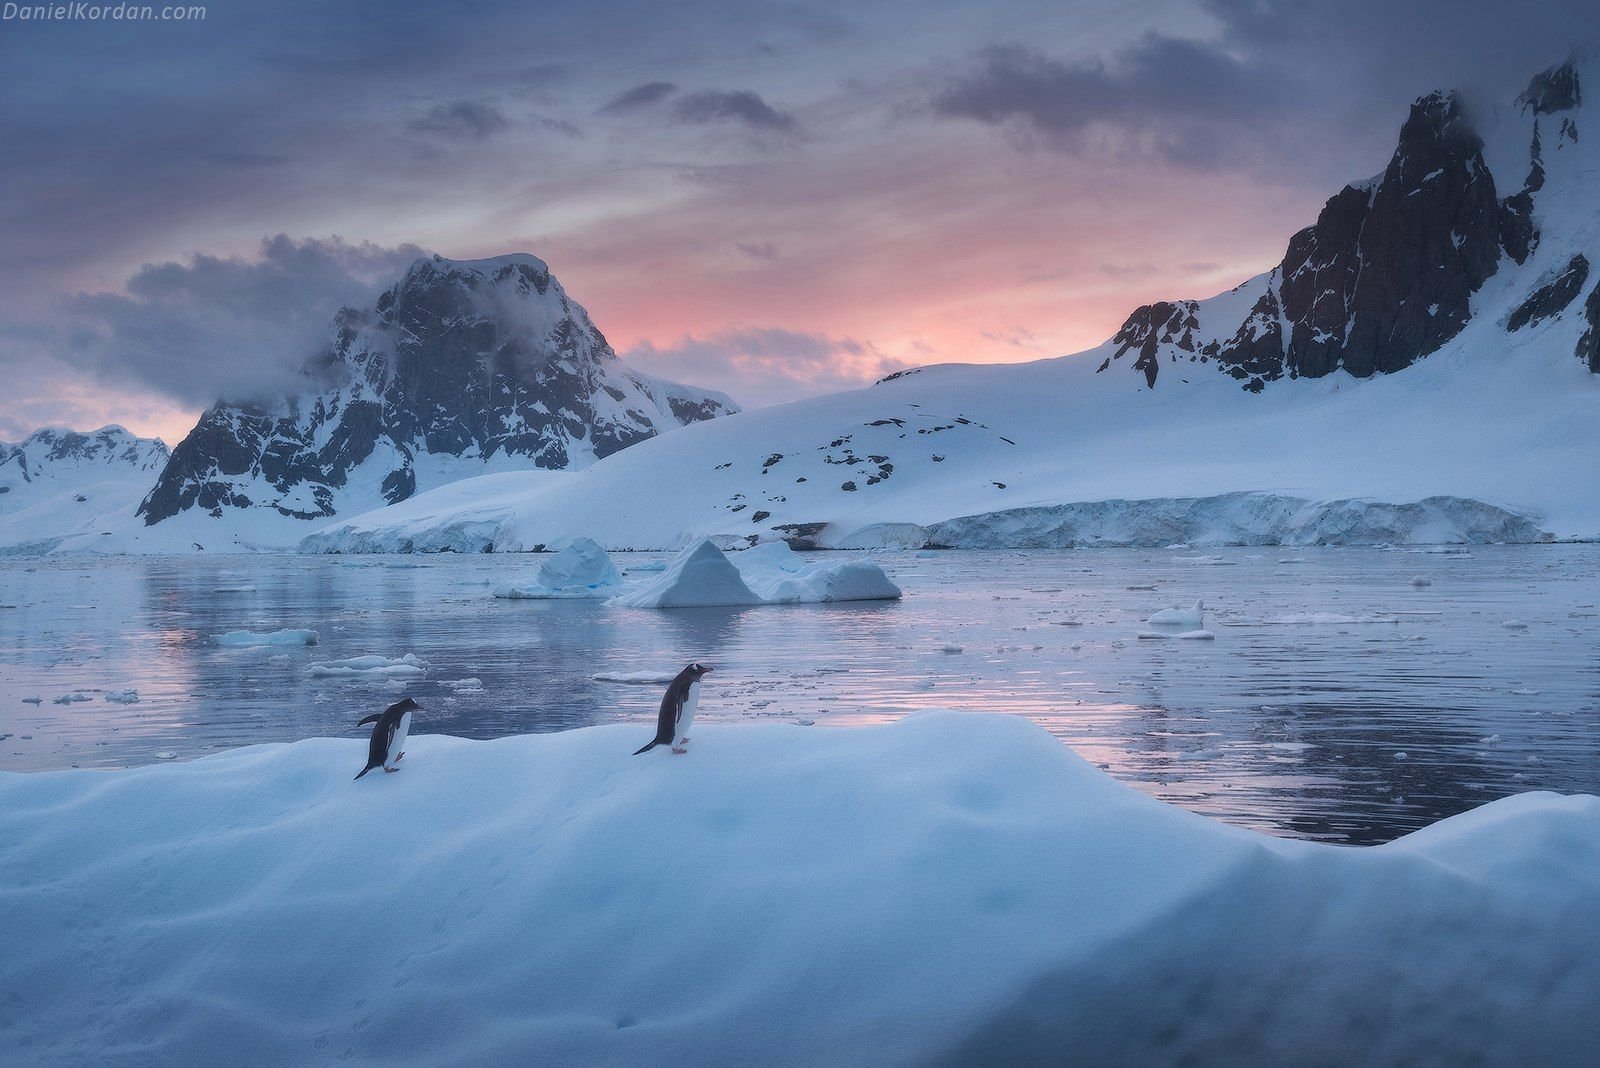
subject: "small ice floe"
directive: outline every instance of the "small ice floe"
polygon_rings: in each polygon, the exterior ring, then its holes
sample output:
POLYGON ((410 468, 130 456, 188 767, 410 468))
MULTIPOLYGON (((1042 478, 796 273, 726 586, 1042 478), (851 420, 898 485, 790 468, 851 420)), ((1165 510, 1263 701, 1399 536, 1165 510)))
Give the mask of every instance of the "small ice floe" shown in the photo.
POLYGON ((119 691, 108 691, 103 695, 106 702, 128 705, 129 704, 136 704, 140 702, 140 697, 136 688, 119 691))
POLYGON ((1125 588, 1131 591, 1154 591, 1157 587, 1153 584, 1140 584, 1138 585, 1131 585, 1125 588))
POLYGON ((41 696, 32 696, 34 697, 23 698, 21 702, 35 705, 41 705, 43 700, 41 696))
POLYGON ((399 658, 391 658, 378 655, 367 655, 314 663, 308 667, 309 677, 348 677, 355 676, 376 678, 387 676, 412 676, 424 674, 428 663, 413 654, 409 653, 399 658))
POLYGON ((1380 616, 1357 616, 1348 614, 1327 612, 1306 612, 1285 614, 1262 619, 1262 625, 1342 625, 1388 623, 1397 623, 1398 619, 1394 615, 1380 616))
POLYGON ((595 681, 618 683, 622 684, 653 685, 670 683, 676 676, 673 672, 638 671, 640 672, 601 672, 593 674, 591 678, 595 681))
POLYGON ((1421 576, 1417 576, 1410 579, 1410 585, 1419 588, 1432 586, 1432 580, 1421 576))
POLYGON ((215 587, 212 591, 214 593, 252 593, 257 591, 257 586, 249 584, 240 584, 215 587))
POLYGON ((1183 640, 1199 640, 1206 641, 1215 639, 1214 633, 1201 629, 1179 632, 1141 631, 1137 634, 1139 639, 1150 640, 1160 639, 1183 640))
POLYGON ((1541 691, 1531 688, 1517 688, 1509 691, 1510 695, 1523 696, 1530 696, 1539 695, 1541 691))
POLYGON ((176 752, 168 750, 155 752, 154 757, 161 760, 169 760, 176 759, 178 755, 176 752))
POLYGON ((484 693, 485 689, 481 679, 476 677, 468 677, 461 679, 444 681, 443 685, 449 688, 456 694, 484 693))
POLYGON ((1494 744, 1501 741, 1501 735, 1497 734, 1493 734, 1479 739, 1480 744, 1494 744))
POLYGON ((239 648, 250 647, 291 646, 312 646, 318 644, 319 636, 315 630, 307 629, 285 629, 271 632, 257 632, 240 630, 214 635, 213 640, 218 646, 239 648))
POLYGON ((94 700, 89 694, 79 691, 75 691, 53 699, 52 703, 60 705, 68 705, 73 703, 86 702, 94 700))
POLYGON ((1173 759, 1184 761, 1194 761, 1215 759, 1224 755, 1224 750, 1219 747, 1208 747, 1191 750, 1181 751, 1173 755, 1173 759))
POLYGON ((1397 751, 1393 754, 1393 758, 1397 760, 1407 760, 1409 755, 1407 751, 1397 751))
POLYGON ((1528 624, 1523 621, 1515 619, 1510 619, 1502 622, 1502 627, 1509 630, 1524 630, 1528 628, 1528 624))
POLYGON ((1153 613, 1146 621, 1149 625, 1160 626, 1183 626, 1193 629, 1199 629, 1203 624, 1203 602, 1198 600, 1188 607, 1173 606, 1153 613))
POLYGON ((964 647, 960 645, 948 643, 941 646, 940 651, 945 654, 950 655, 960 654, 964 652, 964 647))

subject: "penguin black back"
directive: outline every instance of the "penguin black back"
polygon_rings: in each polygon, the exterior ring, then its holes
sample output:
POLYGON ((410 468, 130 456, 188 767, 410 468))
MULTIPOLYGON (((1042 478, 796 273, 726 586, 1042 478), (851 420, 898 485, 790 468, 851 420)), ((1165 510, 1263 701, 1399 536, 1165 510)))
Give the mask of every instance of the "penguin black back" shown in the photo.
POLYGON ((713 669, 698 662, 694 662, 686 666, 669 684, 660 707, 657 733, 652 741, 632 755, 639 755, 659 745, 674 743, 678 725, 693 686, 698 683, 703 675, 713 669))
POLYGON ((371 736, 367 766, 354 778, 358 780, 373 769, 385 765, 404 717, 415 710, 420 710, 421 706, 411 698, 407 697, 392 705, 380 713, 371 715, 359 721, 357 726, 375 723, 371 736))

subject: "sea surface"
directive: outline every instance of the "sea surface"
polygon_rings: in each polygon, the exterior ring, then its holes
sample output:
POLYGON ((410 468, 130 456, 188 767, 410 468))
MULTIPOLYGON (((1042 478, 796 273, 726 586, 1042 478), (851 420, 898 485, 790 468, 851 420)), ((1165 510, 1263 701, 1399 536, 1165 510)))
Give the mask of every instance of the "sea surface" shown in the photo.
MULTIPOLYGON (((816 730, 880 723, 928 706, 1024 715, 1128 785, 1198 812, 1279 835, 1353 844, 1382 842, 1503 795, 1530 790, 1600 793, 1600 545, 1549 545, 1436 550, 1337 549, 1118 550, 888 553, 875 556, 906 591, 901 602, 664 611, 614 608, 595 601, 495 600, 494 584, 534 581, 539 555, 291 556, 11 560, 0 563, 0 771, 111 768, 197 758, 217 749, 316 736, 365 737, 354 721, 409 693, 429 708, 412 730, 479 738, 637 721, 641 744, 651 736, 662 684, 597 680, 602 675, 668 676, 692 658, 714 664, 701 700, 700 722, 778 721, 816 730), (1155 609, 1203 600, 1205 639, 1141 638, 1155 609), (315 665, 344 657, 409 655, 426 663, 421 673, 321 675, 315 665), (313 629, 315 646, 225 648, 216 634, 313 629)), ((662 554, 617 554, 631 581, 648 581, 662 554)))

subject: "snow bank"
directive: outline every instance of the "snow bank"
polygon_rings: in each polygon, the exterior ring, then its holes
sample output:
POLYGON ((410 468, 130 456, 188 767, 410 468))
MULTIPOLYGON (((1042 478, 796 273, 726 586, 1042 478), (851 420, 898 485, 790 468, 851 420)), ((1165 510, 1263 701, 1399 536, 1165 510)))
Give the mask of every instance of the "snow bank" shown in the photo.
POLYGON ((727 555, 709 538, 700 540, 681 553, 659 577, 612 600, 611 604, 628 607, 669 607, 809 603, 900 598, 902 592, 879 566, 869 561, 806 561, 783 542, 760 545, 727 555))
POLYGON ((212 636, 218 646, 232 647, 295 646, 307 646, 316 645, 319 639, 316 631, 308 629, 285 629, 272 632, 232 631, 212 636))
POLYGON ((1502 800, 1382 847, 1359 849, 1273 839, 1183 812, 1120 785, 1020 718, 934 712, 880 727, 821 731, 766 724, 700 727, 691 756, 630 756, 651 729, 645 722, 483 742, 414 735, 402 773, 351 782, 367 751, 364 737, 251 747, 195 761, 119 771, 0 775, 0 898, 8 940, 0 961, 0 1047, 35 1061, 189 1063, 927 1064, 1059 1063, 1173 1064, 1325 1063, 1583 1063, 1600 1041, 1600 929, 1591 914, 1600 886, 1600 798, 1529 794, 1502 800))
POLYGON ((398 658, 390 658, 379 655, 369 655, 312 663, 308 669, 308 675, 312 677, 383 676, 411 676, 424 674, 428 663, 411 653, 398 658))
POLYGON ((540 566, 537 583, 530 585, 504 584, 493 589, 494 597, 528 599, 611 597, 622 585, 622 576, 607 553, 599 544, 588 538, 577 538, 540 566))

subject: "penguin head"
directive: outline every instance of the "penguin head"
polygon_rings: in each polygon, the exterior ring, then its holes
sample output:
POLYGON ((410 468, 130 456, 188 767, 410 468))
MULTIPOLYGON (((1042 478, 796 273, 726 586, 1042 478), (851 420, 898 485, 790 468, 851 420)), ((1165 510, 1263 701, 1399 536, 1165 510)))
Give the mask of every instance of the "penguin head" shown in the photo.
POLYGON ((693 674, 696 679, 713 670, 711 667, 698 662, 693 662, 687 666, 687 670, 693 674))
POLYGON ((395 712, 419 711, 426 710, 412 698, 406 697, 390 707, 388 711, 395 712))

